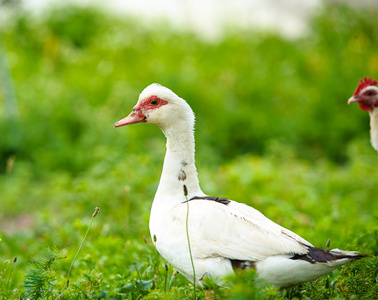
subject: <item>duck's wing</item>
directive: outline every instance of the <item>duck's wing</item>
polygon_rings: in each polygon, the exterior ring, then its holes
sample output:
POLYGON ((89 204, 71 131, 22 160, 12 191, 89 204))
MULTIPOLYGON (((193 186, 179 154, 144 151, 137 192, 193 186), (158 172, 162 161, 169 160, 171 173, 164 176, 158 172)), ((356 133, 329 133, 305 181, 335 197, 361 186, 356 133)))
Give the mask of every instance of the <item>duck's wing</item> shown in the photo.
POLYGON ((206 257, 223 257, 235 260, 243 260, 257 261, 272 256, 286 254, 291 255, 308 253, 309 247, 313 247, 311 244, 296 234, 286 229, 270 220, 257 210, 249 206, 233 201, 224 201, 224 203, 217 201, 210 201, 202 199, 194 200, 187 203, 183 203, 176 207, 175 212, 176 216, 181 216, 175 220, 183 224, 186 218, 187 205, 189 204, 189 236, 191 241, 192 247, 199 256, 206 257))

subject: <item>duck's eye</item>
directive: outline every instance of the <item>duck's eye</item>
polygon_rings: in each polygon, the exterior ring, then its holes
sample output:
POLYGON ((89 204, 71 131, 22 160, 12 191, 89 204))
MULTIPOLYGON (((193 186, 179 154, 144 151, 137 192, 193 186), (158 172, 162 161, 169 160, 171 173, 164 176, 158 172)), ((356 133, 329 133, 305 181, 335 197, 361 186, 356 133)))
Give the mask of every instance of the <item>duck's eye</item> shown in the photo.
POLYGON ((151 105, 158 105, 159 104, 159 100, 155 98, 156 99, 152 99, 150 102, 151 105))

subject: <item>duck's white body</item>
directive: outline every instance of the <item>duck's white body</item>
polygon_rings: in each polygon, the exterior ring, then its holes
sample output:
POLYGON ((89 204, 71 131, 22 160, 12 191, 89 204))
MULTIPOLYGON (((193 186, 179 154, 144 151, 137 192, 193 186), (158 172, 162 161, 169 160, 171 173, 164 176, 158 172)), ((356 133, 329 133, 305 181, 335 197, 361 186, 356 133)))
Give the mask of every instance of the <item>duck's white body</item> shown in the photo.
POLYGON ((140 122, 151 123, 161 128, 167 139, 167 150, 160 182, 152 206, 149 225, 151 236, 159 253, 183 275, 193 282, 194 276, 190 257, 186 227, 188 209, 188 230, 192 255, 195 268, 196 283, 201 285, 201 279, 205 276, 212 276, 217 280, 233 272, 233 267, 252 267, 256 269, 259 276, 274 285, 284 287, 315 279, 333 270, 344 263, 362 257, 363 255, 336 249, 330 251, 314 247, 308 242, 294 233, 278 225, 250 206, 223 198, 207 197, 200 188, 194 158, 194 115, 189 105, 170 90, 157 84, 152 84, 141 93, 138 103, 129 116, 115 124, 116 127, 140 122), (184 193, 184 184, 187 189, 187 197, 184 193))

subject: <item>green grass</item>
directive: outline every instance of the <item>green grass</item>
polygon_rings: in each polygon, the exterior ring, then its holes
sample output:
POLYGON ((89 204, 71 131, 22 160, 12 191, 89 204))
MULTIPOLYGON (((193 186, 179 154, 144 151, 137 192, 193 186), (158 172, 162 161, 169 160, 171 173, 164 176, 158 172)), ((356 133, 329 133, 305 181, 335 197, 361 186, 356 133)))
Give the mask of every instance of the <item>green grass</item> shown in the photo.
POLYGON ((148 232, 149 211, 159 180, 165 149, 165 138, 156 127, 139 125, 113 130, 112 124, 128 114, 142 89, 153 81, 164 84, 189 101, 196 114, 197 165, 203 190, 210 195, 223 196, 252 205, 274 221, 292 230, 319 247, 326 247, 327 239, 331 240, 331 248, 360 251, 371 256, 344 266, 331 274, 282 293, 255 278, 255 272, 243 272, 230 279, 234 284, 228 288, 221 288, 208 281, 209 291, 196 289, 198 297, 238 299, 378 299, 378 208, 376 191, 378 156, 369 143, 368 114, 345 104, 362 76, 378 77, 378 44, 377 11, 353 10, 336 4, 314 13, 309 32, 298 40, 287 40, 270 33, 229 29, 223 39, 207 42, 189 32, 177 32, 165 24, 142 25, 138 20, 119 20, 94 9, 70 7, 50 10, 37 19, 15 8, 1 28, 1 54, 6 54, 11 80, 2 81, 2 90, 13 90, 15 97, 10 99, 4 91, 0 95, 0 299, 25 298, 29 288, 24 283, 35 275, 44 288, 39 292, 49 299, 56 299, 65 287, 69 269, 91 221, 94 207, 101 208, 71 269, 69 289, 58 299, 112 298, 119 299, 185 299, 193 297, 193 287, 156 253, 148 232), (9 103, 17 105, 18 114, 11 114, 1 107, 9 103), (52 259, 51 264, 37 268, 33 261, 52 259))

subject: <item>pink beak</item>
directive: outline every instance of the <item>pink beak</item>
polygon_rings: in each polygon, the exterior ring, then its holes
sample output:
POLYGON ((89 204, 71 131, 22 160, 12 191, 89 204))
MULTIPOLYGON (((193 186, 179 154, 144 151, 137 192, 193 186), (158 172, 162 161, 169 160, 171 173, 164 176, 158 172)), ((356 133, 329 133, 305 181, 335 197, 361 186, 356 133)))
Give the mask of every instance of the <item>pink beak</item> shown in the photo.
POLYGON ((349 99, 347 103, 349 104, 354 103, 359 101, 358 97, 357 96, 353 96, 350 98, 349 99))
POLYGON ((136 110, 134 109, 128 116, 123 119, 122 119, 114 124, 114 128, 118 127, 132 124, 142 122, 146 122, 146 117, 142 112, 141 110, 136 110))

